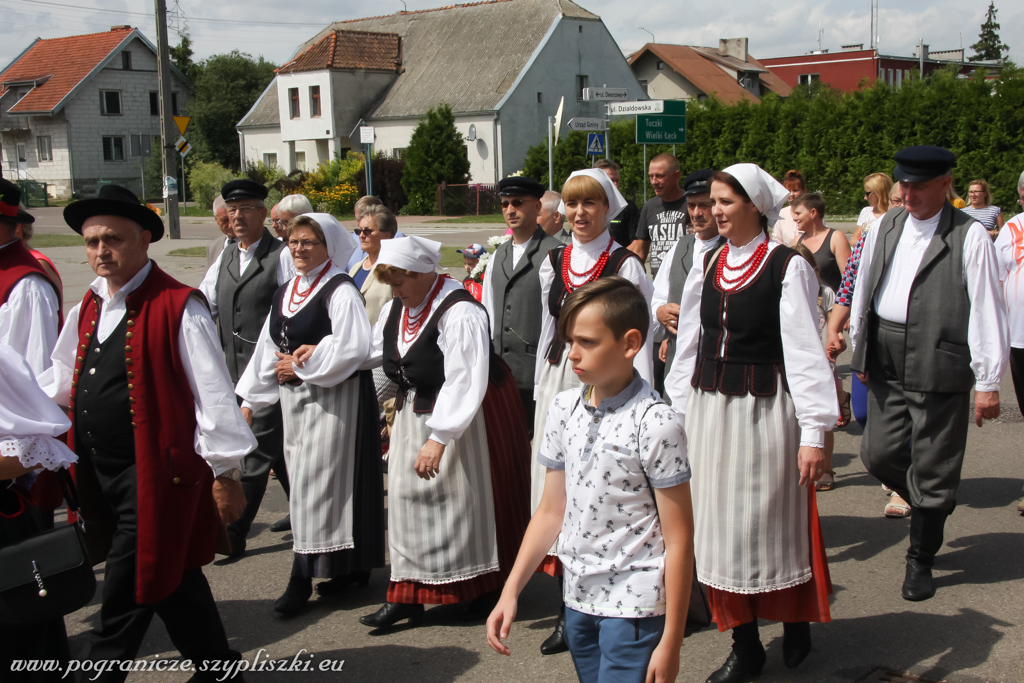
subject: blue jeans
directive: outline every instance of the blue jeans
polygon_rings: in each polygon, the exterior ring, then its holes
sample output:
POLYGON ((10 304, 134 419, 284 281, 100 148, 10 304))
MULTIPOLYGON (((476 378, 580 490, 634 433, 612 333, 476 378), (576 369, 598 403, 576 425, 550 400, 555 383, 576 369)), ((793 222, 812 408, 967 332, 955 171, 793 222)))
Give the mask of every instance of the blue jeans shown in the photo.
POLYGON ((566 628, 565 635, 580 683, 643 683, 652 653, 659 643, 665 626, 665 615, 641 618, 595 617, 567 607, 565 616, 566 628))

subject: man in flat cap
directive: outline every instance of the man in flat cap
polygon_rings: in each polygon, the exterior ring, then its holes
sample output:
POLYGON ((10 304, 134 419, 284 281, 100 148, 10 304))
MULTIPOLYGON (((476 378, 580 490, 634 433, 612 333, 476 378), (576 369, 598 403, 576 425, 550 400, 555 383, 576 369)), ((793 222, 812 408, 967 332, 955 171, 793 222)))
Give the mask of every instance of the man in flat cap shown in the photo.
MULTIPOLYGON (((717 222, 712 212, 713 204, 710 195, 710 184, 714 170, 702 169, 689 174, 683 181, 682 185, 686 206, 693 232, 681 236, 666 254, 654 282, 654 293, 652 299, 652 311, 655 339, 663 339, 658 358, 663 364, 663 371, 660 375, 661 387, 656 387, 663 397, 670 401, 664 389, 664 378, 669 372, 675 352, 676 330, 679 318, 683 286, 693 265, 699 263, 705 252, 713 250, 725 243, 725 238, 719 235, 717 222)), ((654 375, 659 378, 657 366, 654 375)))
POLYGON ((1009 351, 1006 307, 999 279, 998 259, 991 239, 979 222, 951 205, 946 198, 956 157, 947 150, 929 145, 906 148, 897 153, 894 177, 899 183, 905 206, 887 212, 878 228, 870 232, 863 249, 851 313, 851 335, 854 345, 851 367, 869 389, 867 422, 860 455, 868 471, 910 503, 912 510, 903 597, 910 601, 926 600, 936 593, 930 570, 943 541, 945 519, 954 511, 967 437, 971 387, 975 388, 975 423, 999 417, 999 388, 1009 351))
MULTIPOLYGON (((154 614, 160 615, 175 646, 187 660, 231 662, 241 656, 231 651, 210 589, 201 567, 213 560, 219 527, 240 515, 245 503, 239 480, 241 459, 257 445, 237 405, 213 323, 202 294, 165 274, 148 256, 149 244, 161 238, 164 228, 160 218, 125 188, 110 184, 101 189, 98 197, 69 204, 63 214, 69 226, 84 237, 87 258, 96 275, 82 302, 70 311, 54 350, 52 366, 39 382, 58 405, 69 406, 68 444, 79 457, 76 474, 91 559, 106 561, 98 629, 87 634, 85 648, 76 658, 97 662, 134 660, 154 614)), ((124 681, 128 672, 116 668, 97 677, 95 671, 82 671, 78 680, 124 681)), ((198 680, 216 680, 208 672, 198 680)))
MULTIPOLYGON (((264 202, 268 194, 266 186, 246 179, 228 182, 222 189, 222 196, 227 206, 227 214, 235 240, 225 247, 218 261, 209 269, 200 288, 210 301, 232 384, 236 385, 250 360, 264 322, 271 310, 273 293, 292 277, 291 260, 285 243, 264 226, 268 211, 264 202)), ((245 458, 242 484, 247 502, 243 514, 227 528, 234 558, 245 553, 246 539, 266 491, 270 470, 274 470, 287 495, 290 491, 283 455, 283 424, 280 404, 275 404, 254 413, 251 425, 259 446, 245 458)))
POLYGON ((553 237, 563 244, 569 244, 571 240, 571 234, 564 226, 566 217, 560 212, 561 202, 561 196, 559 192, 548 190, 541 196, 541 211, 538 217, 538 223, 545 233, 553 237))
POLYGON ((51 365, 50 356, 57 339, 60 317, 60 293, 39 262, 25 246, 17 234, 19 225, 34 223, 34 218, 20 207, 21 188, 8 180, 0 178, 0 342, 9 345, 24 358, 37 377, 51 365))
POLYGON ((539 270, 549 251, 562 243, 546 233, 537 223, 545 188, 535 180, 520 176, 499 180, 499 194, 505 222, 512 231, 511 239, 497 247, 487 264, 483 280, 482 302, 490 316, 493 349, 510 367, 519 387, 528 425, 533 425, 535 403, 533 395, 537 348, 540 334, 542 309, 539 270))

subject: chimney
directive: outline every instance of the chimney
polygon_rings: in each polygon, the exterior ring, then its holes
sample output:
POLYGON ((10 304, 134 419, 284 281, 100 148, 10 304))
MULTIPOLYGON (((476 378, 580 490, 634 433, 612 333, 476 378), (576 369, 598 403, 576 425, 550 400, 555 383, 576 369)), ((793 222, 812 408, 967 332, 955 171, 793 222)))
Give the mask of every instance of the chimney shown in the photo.
MULTIPOLYGON (((924 43, 923 48, 923 59, 929 59, 929 45, 924 43)), ((922 58, 921 52, 922 52, 920 44, 915 47, 914 57, 920 59, 922 58)))
POLYGON ((721 55, 733 57, 744 62, 748 62, 748 38, 735 38, 731 39, 720 39, 718 51, 721 55))
POLYGON ((842 45, 840 49, 844 52, 859 51, 864 49, 864 43, 859 43, 861 44, 842 45))
POLYGON ((110 27, 111 32, 112 31, 130 30, 133 28, 129 25, 114 25, 110 27))

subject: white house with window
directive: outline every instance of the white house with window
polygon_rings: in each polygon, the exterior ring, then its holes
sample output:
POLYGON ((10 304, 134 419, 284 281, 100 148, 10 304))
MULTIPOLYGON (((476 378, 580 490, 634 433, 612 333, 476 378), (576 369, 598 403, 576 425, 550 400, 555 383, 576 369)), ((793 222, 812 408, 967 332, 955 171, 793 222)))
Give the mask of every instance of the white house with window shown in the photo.
MULTIPOLYGON (((44 40, 36 39, 0 73, 0 160, 5 178, 46 183, 50 197, 93 196, 100 181, 116 182, 141 193, 143 163, 150 152, 158 154, 160 133, 156 49, 141 32, 129 26, 114 26, 107 32, 44 40)), ((185 76, 172 65, 172 110, 176 115, 189 96, 190 86, 185 76)))
POLYGON ((401 155, 408 146, 413 130, 428 110, 445 102, 453 108, 457 126, 465 140, 472 182, 492 183, 522 168, 528 148, 546 140, 547 122, 564 98, 562 124, 574 117, 604 117, 604 103, 583 101, 583 87, 625 87, 631 99, 648 99, 600 17, 569 0, 502 0, 415 11, 402 11, 386 16, 335 22, 300 47, 237 126, 242 160, 273 161, 287 170, 312 168, 350 149, 361 149, 356 128, 361 123, 375 128, 375 150, 401 155))

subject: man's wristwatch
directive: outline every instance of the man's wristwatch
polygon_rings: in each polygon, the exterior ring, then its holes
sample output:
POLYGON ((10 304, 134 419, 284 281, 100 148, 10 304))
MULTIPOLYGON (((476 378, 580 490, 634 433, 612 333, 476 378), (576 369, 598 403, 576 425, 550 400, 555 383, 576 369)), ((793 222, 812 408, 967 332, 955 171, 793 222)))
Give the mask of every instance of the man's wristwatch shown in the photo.
POLYGON ((221 477, 229 479, 236 482, 240 481, 242 474, 241 470, 238 468, 233 468, 222 473, 217 477, 219 478, 221 477))

